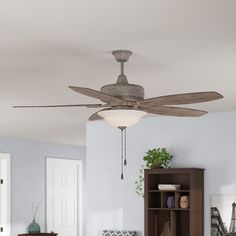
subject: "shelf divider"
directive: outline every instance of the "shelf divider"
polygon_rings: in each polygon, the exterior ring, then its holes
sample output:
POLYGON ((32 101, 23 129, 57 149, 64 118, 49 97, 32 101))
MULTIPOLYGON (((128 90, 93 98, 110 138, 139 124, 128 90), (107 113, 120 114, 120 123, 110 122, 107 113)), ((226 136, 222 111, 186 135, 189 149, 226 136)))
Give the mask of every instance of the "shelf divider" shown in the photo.
POLYGON ((176 236, 176 212, 175 211, 171 211, 171 223, 170 221, 171 225, 171 236, 176 236))

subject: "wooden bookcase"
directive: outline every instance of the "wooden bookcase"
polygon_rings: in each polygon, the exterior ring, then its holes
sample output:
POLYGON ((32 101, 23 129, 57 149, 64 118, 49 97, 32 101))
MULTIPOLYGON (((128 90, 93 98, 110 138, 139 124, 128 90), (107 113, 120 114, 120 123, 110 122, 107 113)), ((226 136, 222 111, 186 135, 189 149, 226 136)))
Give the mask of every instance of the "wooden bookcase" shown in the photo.
POLYGON ((204 169, 190 168, 169 168, 165 169, 159 168, 161 169, 151 169, 145 170, 145 236, 160 236, 165 223, 169 222, 171 230, 171 236, 203 236, 204 234, 204 169), (181 184, 181 189, 174 191, 158 190, 158 184, 181 184), (190 207, 186 209, 179 208, 179 198, 184 195, 188 195, 190 200, 190 207), (167 196, 175 196, 175 208, 167 208, 167 196))

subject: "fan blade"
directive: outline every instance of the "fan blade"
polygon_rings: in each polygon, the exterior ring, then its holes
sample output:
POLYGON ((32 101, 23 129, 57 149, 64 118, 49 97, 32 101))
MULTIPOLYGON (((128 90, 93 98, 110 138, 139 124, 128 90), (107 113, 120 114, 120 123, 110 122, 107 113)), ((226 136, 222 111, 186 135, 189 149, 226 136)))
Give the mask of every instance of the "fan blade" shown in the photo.
POLYGON ((120 104, 125 104, 126 102, 121 99, 109 95, 96 90, 95 90, 88 88, 81 87, 69 86, 69 88, 81 94, 98 99, 108 103, 113 102, 118 102, 120 104))
POLYGON ((188 117, 198 117, 207 114, 207 112, 205 111, 198 110, 186 108, 174 107, 161 106, 159 107, 139 107, 139 109, 144 111, 148 113, 151 113, 160 115, 171 116, 188 117))
POLYGON ((98 116, 98 112, 95 113, 89 117, 89 121, 91 121, 100 120, 104 118, 99 115, 98 116))
POLYGON ((224 97, 220 94, 216 92, 212 91, 208 92, 205 92, 189 93, 182 94, 170 95, 165 96, 157 97, 146 99, 140 102, 139 104, 142 105, 150 104, 151 103, 159 106, 160 105, 172 105, 189 104, 205 102, 211 101, 223 98, 224 97))
POLYGON ((90 122, 91 121, 105 119, 98 114, 100 111, 110 110, 113 108, 106 108, 104 109, 103 109, 95 113, 89 117, 90 122))
POLYGON ((13 108, 53 108, 53 107, 57 108, 60 107, 58 108, 69 107, 81 107, 94 108, 103 107, 107 105, 105 104, 106 105, 100 104, 72 104, 68 105, 41 105, 37 106, 36 104, 36 106, 34 105, 30 106, 32 105, 26 106, 22 105, 18 106, 13 106, 13 108))

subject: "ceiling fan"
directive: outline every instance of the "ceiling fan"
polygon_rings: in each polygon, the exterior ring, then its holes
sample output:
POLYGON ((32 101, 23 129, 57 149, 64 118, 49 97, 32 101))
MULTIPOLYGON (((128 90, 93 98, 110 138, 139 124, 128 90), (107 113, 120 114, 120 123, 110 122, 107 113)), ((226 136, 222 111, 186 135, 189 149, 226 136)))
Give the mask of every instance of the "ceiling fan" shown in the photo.
POLYGON ((126 76, 124 73, 124 63, 127 62, 132 54, 132 52, 127 50, 116 50, 112 52, 117 62, 119 62, 121 71, 115 84, 104 85, 99 91, 88 88, 73 86, 69 86, 69 88, 81 94, 98 99, 104 103, 96 104, 81 104, 59 105, 26 106, 12 106, 15 108, 34 108, 67 107, 76 107, 99 108, 103 108, 89 117, 89 121, 104 119, 113 126, 118 127, 121 131, 121 179, 123 179, 123 167, 127 164, 126 155, 126 128, 134 124, 143 116, 147 113, 169 116, 190 117, 198 117, 206 114, 206 111, 199 110, 179 107, 174 106, 176 105, 191 104, 211 101, 223 98, 222 95, 214 91, 204 92, 188 93, 155 97, 146 99, 144 99, 144 89, 142 86, 135 84, 129 84, 126 76))
POLYGON ((190 93, 179 94, 156 97, 144 99, 144 89, 142 86, 135 84, 129 84, 126 76, 124 73, 124 63, 127 62, 132 54, 132 52, 128 50, 114 50, 112 53, 118 63, 119 61, 121 71, 115 84, 104 85, 99 91, 88 88, 73 86, 69 86, 69 88, 81 94, 98 99, 104 103, 96 104, 82 104, 60 105, 27 106, 12 106, 15 108, 28 108, 73 107, 103 108, 89 117, 90 121, 103 119, 104 117, 109 123, 109 116, 110 118, 110 123, 117 127, 122 126, 126 127, 132 124, 137 122, 138 119, 147 113, 169 116, 192 117, 202 116, 208 112, 200 110, 178 107, 174 105, 191 104, 211 101, 223 98, 222 95, 214 91, 190 93), (129 112, 133 120, 128 122, 123 121, 124 124, 119 125, 119 119, 121 119, 124 112, 129 112), (108 117, 107 114, 110 114, 108 117), (116 122, 113 120, 116 119, 116 122))

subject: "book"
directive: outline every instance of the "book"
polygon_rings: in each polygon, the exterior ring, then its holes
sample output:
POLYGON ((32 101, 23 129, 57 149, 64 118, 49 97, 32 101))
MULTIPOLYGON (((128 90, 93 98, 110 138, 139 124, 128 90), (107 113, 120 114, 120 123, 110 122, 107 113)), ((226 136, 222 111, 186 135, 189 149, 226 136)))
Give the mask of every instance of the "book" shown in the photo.
POLYGON ((158 187, 159 190, 179 190, 181 186, 182 185, 176 184, 159 184, 158 187))

